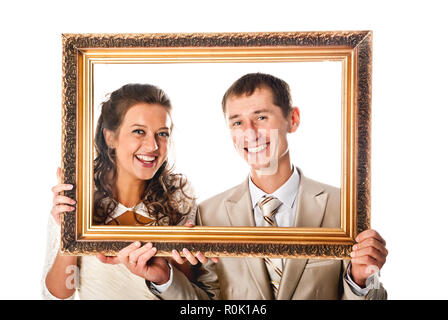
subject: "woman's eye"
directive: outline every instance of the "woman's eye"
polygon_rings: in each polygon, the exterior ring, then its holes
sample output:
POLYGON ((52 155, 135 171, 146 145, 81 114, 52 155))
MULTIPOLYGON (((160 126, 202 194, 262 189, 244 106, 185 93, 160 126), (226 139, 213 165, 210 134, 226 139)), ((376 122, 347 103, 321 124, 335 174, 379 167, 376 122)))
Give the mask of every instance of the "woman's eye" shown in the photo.
POLYGON ((265 120, 266 118, 266 116, 260 116, 259 115, 258 120, 265 120))
POLYGON ((132 132, 138 134, 141 135, 139 134, 144 134, 145 132, 144 131, 140 129, 137 129, 132 132))
POLYGON ((160 132, 158 135, 162 137, 168 137, 171 135, 167 132, 160 132))

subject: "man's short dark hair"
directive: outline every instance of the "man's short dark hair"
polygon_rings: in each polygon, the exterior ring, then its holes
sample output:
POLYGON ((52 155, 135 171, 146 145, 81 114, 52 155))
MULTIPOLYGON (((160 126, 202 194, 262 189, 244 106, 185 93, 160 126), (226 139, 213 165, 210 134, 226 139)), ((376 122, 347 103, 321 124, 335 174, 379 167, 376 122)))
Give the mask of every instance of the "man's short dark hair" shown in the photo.
POLYGON ((252 95, 255 89, 265 87, 271 90, 273 95, 273 102, 276 106, 280 107, 285 118, 288 116, 292 108, 292 104, 289 85, 283 80, 271 75, 262 73, 251 73, 243 76, 234 82, 225 93, 222 100, 222 109, 225 114, 226 110, 226 103, 228 98, 234 96, 238 97, 244 95, 248 96, 252 95))

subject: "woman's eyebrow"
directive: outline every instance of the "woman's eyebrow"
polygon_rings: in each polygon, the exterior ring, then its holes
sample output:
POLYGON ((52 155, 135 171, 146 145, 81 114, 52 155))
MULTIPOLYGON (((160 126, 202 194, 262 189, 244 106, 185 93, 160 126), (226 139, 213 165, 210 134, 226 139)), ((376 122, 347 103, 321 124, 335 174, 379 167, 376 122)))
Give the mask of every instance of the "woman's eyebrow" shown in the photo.
POLYGON ((130 126, 132 127, 137 126, 142 127, 146 127, 146 125, 138 124, 134 124, 130 126))

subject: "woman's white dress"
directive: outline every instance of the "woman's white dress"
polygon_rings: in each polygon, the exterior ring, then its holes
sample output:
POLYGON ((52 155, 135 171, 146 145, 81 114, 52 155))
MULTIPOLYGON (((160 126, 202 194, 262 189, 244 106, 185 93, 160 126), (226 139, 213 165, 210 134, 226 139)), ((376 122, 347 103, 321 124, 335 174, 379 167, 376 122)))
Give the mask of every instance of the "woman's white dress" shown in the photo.
MULTIPOLYGON (((80 299, 92 299, 107 300, 111 299, 130 300, 154 300, 159 299, 151 293, 146 284, 144 279, 133 274, 123 264, 112 265, 103 263, 94 256, 79 256, 77 259, 77 271, 72 268, 66 271, 70 275, 67 279, 68 285, 76 285, 77 290, 69 299, 74 299, 77 291, 80 299)), ((59 250, 61 233, 60 226, 55 222, 54 218, 50 215, 48 223, 47 246, 42 283, 42 295, 44 299, 58 299, 50 293, 46 285, 45 280, 48 273, 52 267, 59 250)), ((187 220, 195 221, 196 209, 196 202, 186 199, 181 209, 185 209, 188 205, 193 205, 191 212, 185 216, 179 225, 183 225, 187 220)), ((122 208, 129 209, 120 204, 116 209, 125 212, 122 208)), ((189 185, 188 194, 194 194, 189 185)), ((179 190, 179 197, 182 195, 179 190)))

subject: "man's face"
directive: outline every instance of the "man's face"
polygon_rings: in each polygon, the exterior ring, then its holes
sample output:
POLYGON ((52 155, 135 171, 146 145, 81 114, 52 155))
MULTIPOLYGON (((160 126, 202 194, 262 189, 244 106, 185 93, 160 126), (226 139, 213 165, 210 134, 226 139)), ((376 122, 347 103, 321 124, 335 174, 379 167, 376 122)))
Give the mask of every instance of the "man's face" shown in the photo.
POLYGON ((287 133, 295 131, 297 129, 299 118, 298 109, 295 107, 288 117, 284 116, 280 107, 273 104, 273 97, 271 89, 264 87, 255 89, 252 95, 231 96, 227 99, 226 106, 226 118, 232 137, 234 145, 238 152, 253 169, 276 168, 282 160, 288 153, 287 133))

